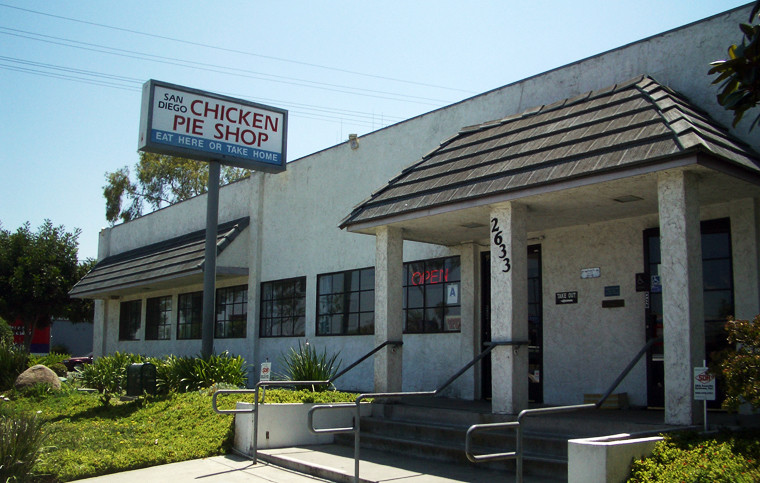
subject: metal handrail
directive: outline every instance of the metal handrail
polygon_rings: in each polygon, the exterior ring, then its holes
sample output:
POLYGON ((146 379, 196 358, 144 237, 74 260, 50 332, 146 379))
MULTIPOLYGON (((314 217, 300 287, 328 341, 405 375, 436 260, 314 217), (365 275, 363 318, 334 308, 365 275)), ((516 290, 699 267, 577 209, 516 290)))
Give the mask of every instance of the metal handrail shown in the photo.
POLYGON ((381 349, 389 345, 402 345, 403 341, 385 341, 350 365, 345 369, 330 379, 322 381, 260 381, 251 389, 218 390, 214 392, 212 399, 212 407, 214 411, 220 414, 238 414, 253 413, 254 417, 253 446, 252 463, 257 464, 258 442, 258 422, 259 388, 274 387, 305 386, 327 385, 332 384, 335 380, 344 375, 381 349), (221 394, 242 394, 254 393, 254 403, 252 409, 245 409, 223 410, 218 408, 217 403, 217 397, 221 394))
POLYGON ((367 393, 360 394, 353 403, 330 405, 316 405, 309 410, 308 417, 308 426, 310 431, 315 434, 336 433, 354 433, 354 482, 359 483, 360 465, 360 443, 361 423, 360 405, 362 400, 370 398, 375 399, 401 398, 435 396, 440 393, 474 365, 488 355, 496 346, 513 346, 528 345, 529 341, 525 340, 517 341, 492 341, 488 343, 488 347, 436 389, 432 391, 367 393), (354 426, 350 428, 332 428, 314 429, 313 424, 313 416, 315 412, 325 410, 337 410, 354 408, 354 426))
POLYGON ((588 409, 599 409, 607 399, 636 365, 644 354, 656 343, 662 341, 662 337, 656 337, 648 341, 615 380, 610 387, 596 403, 528 409, 521 411, 518 416, 516 421, 498 423, 478 424, 470 426, 467 432, 465 442, 465 450, 467 459, 475 463, 516 459, 516 483, 523 483, 523 462, 524 458, 523 441, 523 419, 529 416, 539 416, 543 415, 573 412, 588 409), (475 455, 472 451, 472 437, 477 432, 497 430, 515 428, 516 434, 516 450, 512 452, 475 455))

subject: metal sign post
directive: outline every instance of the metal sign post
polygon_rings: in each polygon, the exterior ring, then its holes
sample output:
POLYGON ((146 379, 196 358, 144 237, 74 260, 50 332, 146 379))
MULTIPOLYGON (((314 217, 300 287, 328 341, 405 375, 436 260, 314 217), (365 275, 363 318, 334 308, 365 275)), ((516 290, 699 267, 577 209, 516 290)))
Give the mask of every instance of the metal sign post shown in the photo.
POLYGON ((203 308, 202 331, 202 347, 201 352, 204 357, 210 356, 214 351, 213 345, 214 333, 216 261, 216 243, 218 224, 218 217, 220 170, 220 163, 212 160, 209 165, 208 191, 206 221, 205 250, 205 256, 203 274, 203 308))
POLYGON ((703 401, 704 405, 703 409, 704 413, 703 417, 704 423, 704 430, 706 433, 708 429, 707 416, 707 401, 715 400, 716 396, 716 385, 715 376, 709 373, 709 369, 707 366, 706 361, 703 360, 703 367, 697 367, 693 368, 693 376, 694 400, 699 401, 699 400, 703 401))

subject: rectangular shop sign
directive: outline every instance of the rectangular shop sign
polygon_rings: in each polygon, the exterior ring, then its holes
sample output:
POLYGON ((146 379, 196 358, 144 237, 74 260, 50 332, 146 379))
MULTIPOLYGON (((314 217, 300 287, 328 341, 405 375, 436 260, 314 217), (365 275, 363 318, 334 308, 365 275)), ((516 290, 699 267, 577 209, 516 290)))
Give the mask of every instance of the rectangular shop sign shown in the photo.
POLYGON ((138 150, 204 161, 217 161, 221 164, 269 172, 280 172, 285 170, 288 111, 239 99, 153 80, 144 83, 143 90, 138 150))
POLYGON ((578 301, 578 291, 572 291, 570 292, 561 292, 555 293, 555 301, 557 305, 572 304, 576 304, 578 301))
POLYGON ((709 373, 707 367, 695 367, 693 370, 694 377, 693 381, 694 395, 694 400, 709 401, 715 400, 716 394, 716 381, 715 376, 709 373))

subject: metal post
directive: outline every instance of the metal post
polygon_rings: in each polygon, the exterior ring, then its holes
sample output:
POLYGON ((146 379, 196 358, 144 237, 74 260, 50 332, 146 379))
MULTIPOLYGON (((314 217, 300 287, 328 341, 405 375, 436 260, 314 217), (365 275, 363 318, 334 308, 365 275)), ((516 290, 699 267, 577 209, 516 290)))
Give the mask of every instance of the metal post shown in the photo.
POLYGON ((208 194, 207 203, 205 249, 205 257, 203 275, 203 308, 202 331, 202 345, 201 352, 204 357, 212 355, 214 351, 213 342, 214 335, 216 259, 216 242, 218 227, 218 217, 220 170, 220 164, 217 160, 209 162, 208 194))

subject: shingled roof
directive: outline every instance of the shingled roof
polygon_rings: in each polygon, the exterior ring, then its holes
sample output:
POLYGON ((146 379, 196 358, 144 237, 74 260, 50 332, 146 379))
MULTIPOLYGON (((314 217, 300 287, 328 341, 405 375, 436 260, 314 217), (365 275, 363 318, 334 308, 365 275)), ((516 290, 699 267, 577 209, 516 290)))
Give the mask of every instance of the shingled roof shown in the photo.
POLYGON ((651 164, 699 153, 706 153, 719 160, 755 174, 760 173, 760 158, 747 146, 733 138, 711 118, 675 92, 647 76, 640 76, 626 82, 547 105, 537 107, 503 119, 465 128, 394 178, 359 205, 340 224, 341 228, 362 224, 379 224, 387 218, 457 203, 474 204, 478 200, 612 171, 651 164))
MULTIPOLYGON (((69 291, 69 296, 87 298, 95 295, 169 279, 202 274, 203 264, 205 257, 205 229, 194 232, 104 258, 69 291)), ((245 217, 219 225, 217 237, 217 256, 249 225, 249 218, 245 217)))

